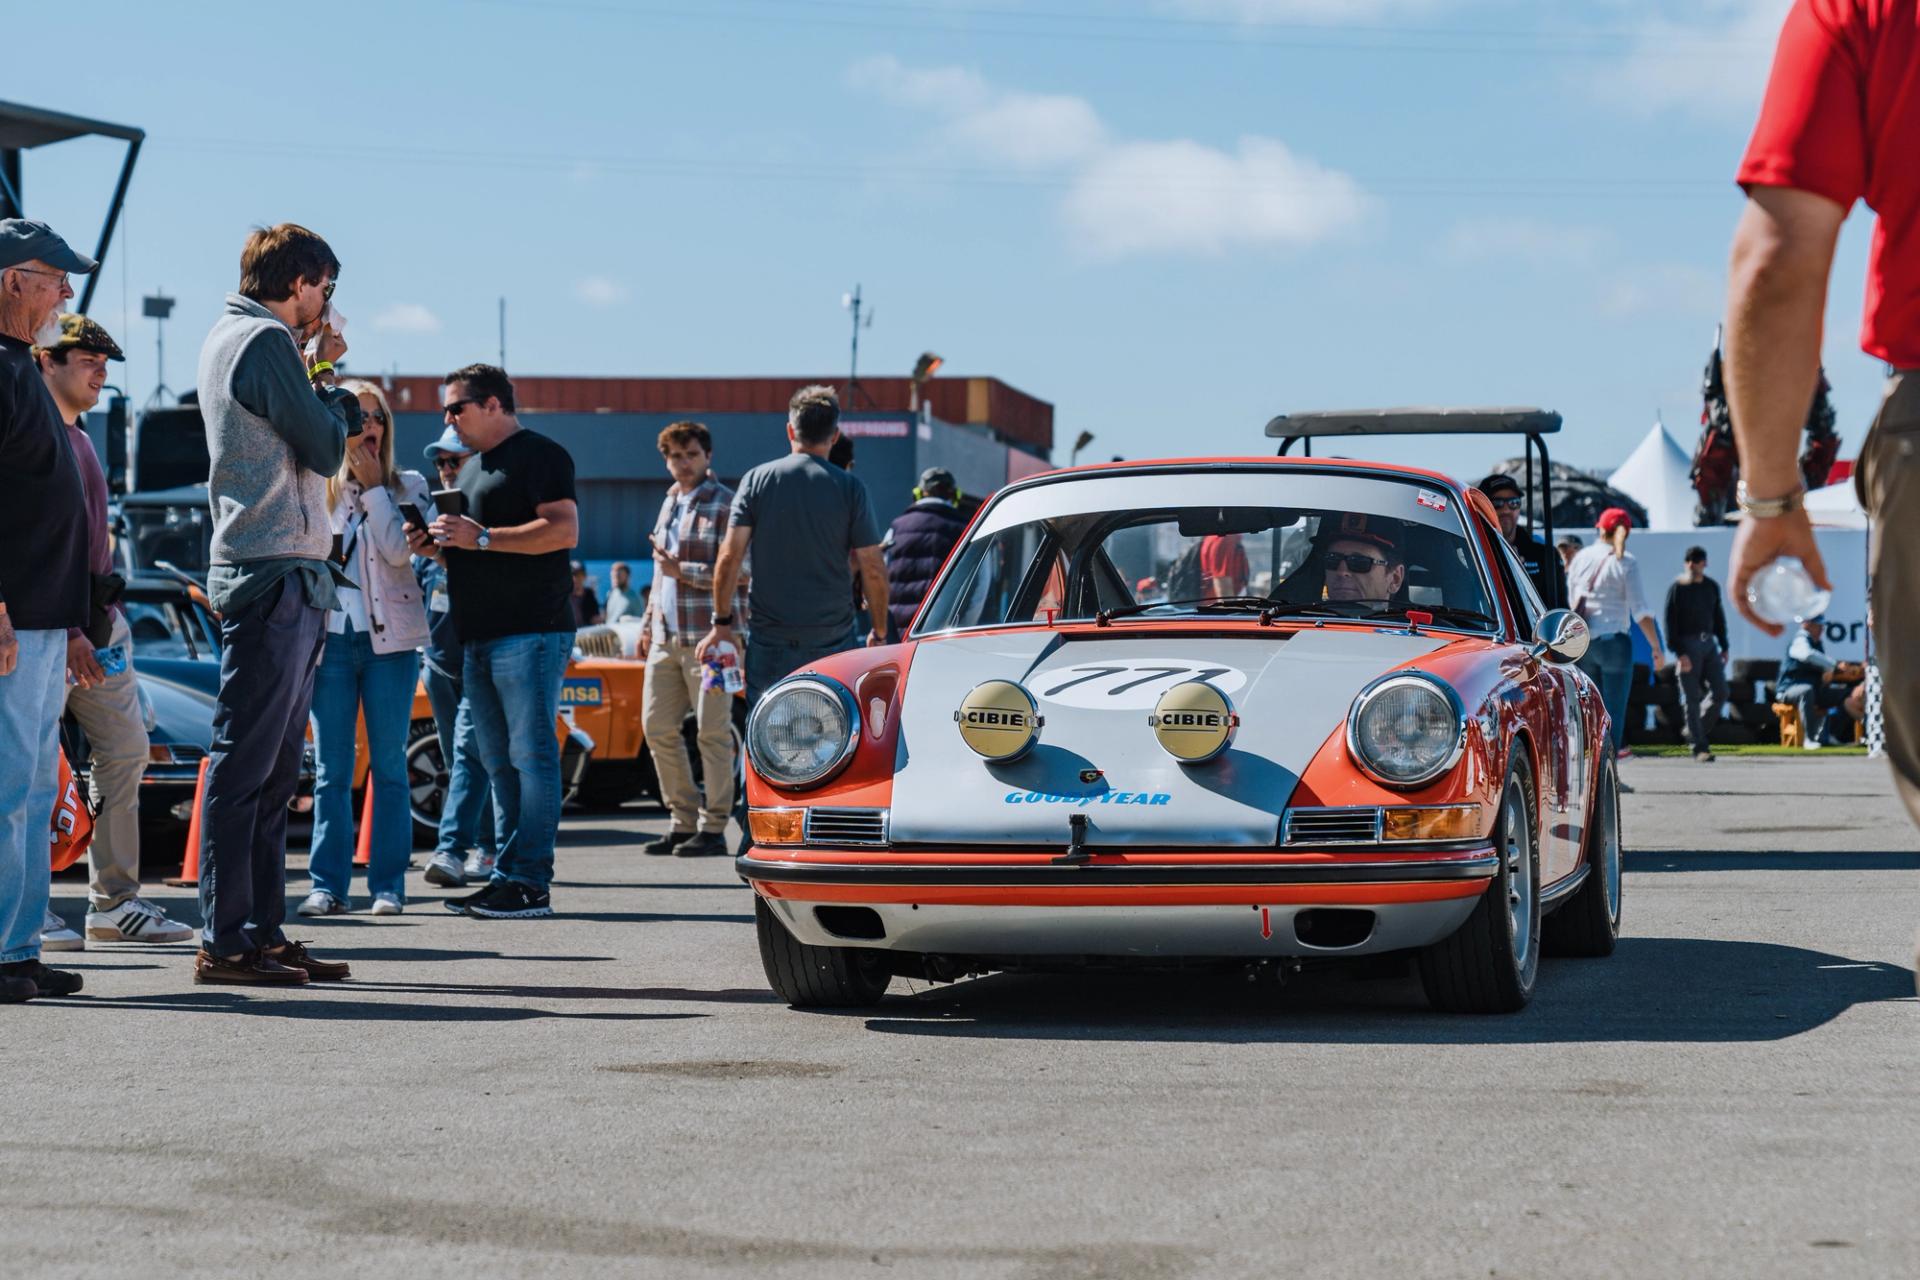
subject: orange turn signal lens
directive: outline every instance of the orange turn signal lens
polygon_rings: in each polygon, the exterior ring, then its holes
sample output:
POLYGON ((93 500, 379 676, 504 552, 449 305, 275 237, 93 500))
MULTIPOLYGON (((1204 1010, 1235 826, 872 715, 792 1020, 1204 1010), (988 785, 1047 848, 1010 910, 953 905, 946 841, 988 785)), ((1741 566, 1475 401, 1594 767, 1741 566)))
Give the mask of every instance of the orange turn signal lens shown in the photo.
POLYGON ((753 844, 758 845, 792 845, 802 843, 805 808, 752 808, 748 812, 749 827, 753 844))
POLYGON ((1387 841, 1452 841, 1478 839, 1484 835, 1482 812, 1478 805, 1389 808, 1384 811, 1383 838, 1387 841))

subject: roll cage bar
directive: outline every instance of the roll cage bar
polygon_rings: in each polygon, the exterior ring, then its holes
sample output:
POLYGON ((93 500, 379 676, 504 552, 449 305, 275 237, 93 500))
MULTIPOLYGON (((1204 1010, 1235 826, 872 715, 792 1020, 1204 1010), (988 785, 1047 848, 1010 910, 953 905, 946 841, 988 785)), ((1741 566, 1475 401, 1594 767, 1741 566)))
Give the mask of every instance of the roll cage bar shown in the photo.
MULTIPOLYGON (((99 121, 0 100, 0 218, 27 216, 23 196, 22 154, 29 149, 90 136, 118 139, 126 144, 126 152, 92 258, 104 265, 144 136, 143 129, 99 121)), ((87 313, 101 274, 98 270, 88 275, 75 311, 83 315, 87 313)))

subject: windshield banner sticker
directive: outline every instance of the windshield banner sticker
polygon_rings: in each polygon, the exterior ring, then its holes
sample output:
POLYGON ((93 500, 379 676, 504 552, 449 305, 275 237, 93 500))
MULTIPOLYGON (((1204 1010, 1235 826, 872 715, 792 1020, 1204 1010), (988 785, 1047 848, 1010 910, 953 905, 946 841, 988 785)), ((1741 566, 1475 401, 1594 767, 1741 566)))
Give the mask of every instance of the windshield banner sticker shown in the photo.
POLYGON ((1235 668, 1193 660, 1166 658, 1122 663, 1090 661, 1050 668, 1026 679, 1025 686, 1039 699, 1067 706, 1100 710, 1151 710, 1162 694, 1176 684, 1203 679, 1225 694, 1231 694, 1247 684, 1247 674, 1235 668))
POLYGON ((1418 505, 1435 511, 1444 512, 1447 508, 1447 500, 1445 495, 1422 489, 1417 492, 1416 501, 1418 505))

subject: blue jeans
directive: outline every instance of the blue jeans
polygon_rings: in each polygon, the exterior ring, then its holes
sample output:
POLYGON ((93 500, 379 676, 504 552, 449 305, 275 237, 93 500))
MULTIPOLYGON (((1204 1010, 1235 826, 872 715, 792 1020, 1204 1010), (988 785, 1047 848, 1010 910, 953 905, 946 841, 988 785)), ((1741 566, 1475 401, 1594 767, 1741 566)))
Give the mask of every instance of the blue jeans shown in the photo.
POLYGON ((494 856, 495 836, 490 780, 476 743, 471 716, 467 711, 462 683, 443 674, 428 662, 423 677, 434 716, 442 754, 449 780, 443 803, 436 843, 435 854, 448 853, 464 858, 468 850, 477 847, 488 859, 494 856))
POLYGON ((1623 632, 1592 637, 1587 653, 1576 663, 1598 686, 1611 722, 1609 737, 1616 753, 1624 742, 1633 668, 1631 636, 1623 632))
POLYGON ((13 672, 0 678, 0 963, 31 961, 40 955, 40 937, 50 891, 50 831, 58 784, 58 728, 66 693, 66 634, 64 630, 24 630, 16 632, 19 659, 13 672))
POLYGON ((356 763, 356 721, 364 708, 369 760, 369 785, 373 791, 373 824, 367 880, 369 892, 405 898, 405 874, 413 841, 405 753, 419 663, 418 651, 376 655, 368 633, 351 629, 327 636, 316 678, 312 703, 317 765, 312 839, 309 866, 313 887, 345 902, 349 896, 357 831, 351 795, 356 763))
POLYGON ((575 639, 572 631, 516 635, 466 644, 464 679, 466 707, 493 790, 498 858, 492 879, 514 881, 544 892, 551 883, 562 796, 559 743, 555 732, 561 689, 575 639))

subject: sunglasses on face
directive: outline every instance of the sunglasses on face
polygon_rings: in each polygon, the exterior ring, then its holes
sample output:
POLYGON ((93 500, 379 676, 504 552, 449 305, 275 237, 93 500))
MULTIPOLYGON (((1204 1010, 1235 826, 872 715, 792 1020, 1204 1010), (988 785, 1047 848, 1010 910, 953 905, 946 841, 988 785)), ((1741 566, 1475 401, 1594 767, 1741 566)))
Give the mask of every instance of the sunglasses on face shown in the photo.
POLYGON ((388 424, 388 417, 378 409, 363 409, 363 418, 384 426, 388 424))
POLYGON ((1359 575, 1370 573, 1375 565, 1385 566, 1391 562, 1385 559, 1356 553, 1336 553, 1328 552, 1323 559, 1323 566, 1328 572, 1340 570, 1343 566, 1350 574, 1359 575))
POLYGON ((329 280, 326 284, 322 286, 323 300, 330 300, 337 286, 337 280, 329 280))
POLYGON ((23 273, 42 276, 57 280, 63 288, 70 287, 70 278, 69 273, 28 267, 23 267, 10 268, 23 273))
POLYGON ((465 459, 461 457, 443 455, 436 459, 436 468, 441 471, 457 471, 463 466, 465 459))
POLYGON ((1524 499, 1516 496, 1490 499, 1493 506, 1498 510, 1520 510, 1524 504, 1524 499))
POLYGON ((463 398, 448 402, 443 408, 443 412, 446 417, 457 418, 461 416, 466 407, 478 403, 476 398, 463 398))

